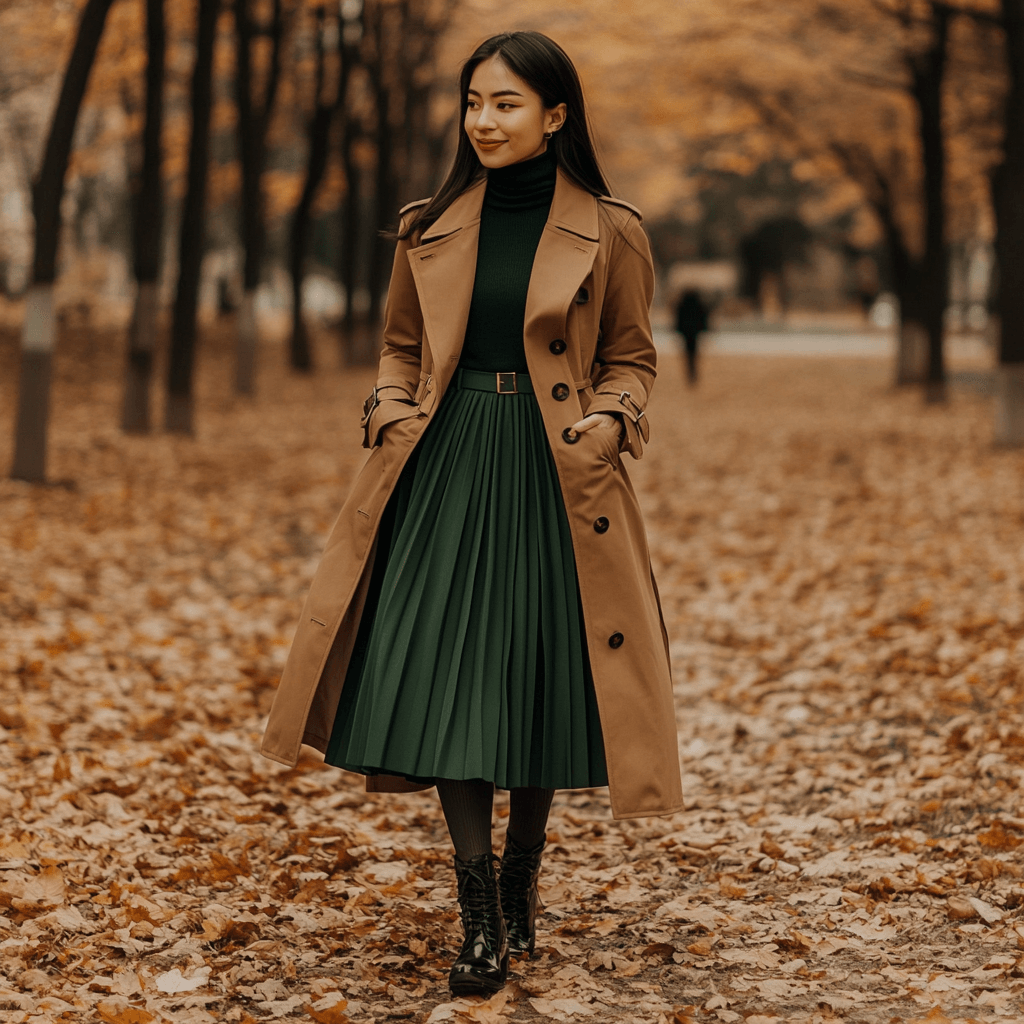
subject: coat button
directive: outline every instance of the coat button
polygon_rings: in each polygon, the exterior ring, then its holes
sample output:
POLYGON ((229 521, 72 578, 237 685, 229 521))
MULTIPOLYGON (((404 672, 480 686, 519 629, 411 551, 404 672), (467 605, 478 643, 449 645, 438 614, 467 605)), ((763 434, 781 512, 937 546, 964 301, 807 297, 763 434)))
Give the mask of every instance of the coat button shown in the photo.
POLYGON ((580 434, 572 432, 571 427, 566 427, 562 432, 562 438, 565 443, 570 444, 577 444, 580 438, 580 434))
POLYGON ((624 644, 624 635, 620 632, 615 632, 609 637, 608 642, 609 646, 613 649, 618 649, 624 644))
POLYGON ((564 340, 560 339, 555 339, 550 343, 549 348, 550 352, 555 355, 560 355, 566 351, 566 344, 564 340))
POLYGON ((593 528, 599 534, 605 533, 609 528, 610 523, 608 517, 601 516, 594 521, 593 528))
POLYGON ((570 394, 570 389, 568 385, 560 382, 552 388, 552 395, 555 400, 561 402, 567 400, 570 394))

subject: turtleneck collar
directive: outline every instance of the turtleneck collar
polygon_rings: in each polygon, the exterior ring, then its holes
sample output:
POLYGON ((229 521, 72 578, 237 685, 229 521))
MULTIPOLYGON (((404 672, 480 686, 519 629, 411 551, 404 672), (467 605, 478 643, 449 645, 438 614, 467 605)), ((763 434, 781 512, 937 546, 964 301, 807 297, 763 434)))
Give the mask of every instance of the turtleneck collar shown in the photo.
POLYGON ((487 206, 500 209, 532 209, 550 205, 554 190, 557 173, 557 160, 551 146, 542 154, 528 160, 489 170, 487 178, 488 183, 484 201, 487 206))

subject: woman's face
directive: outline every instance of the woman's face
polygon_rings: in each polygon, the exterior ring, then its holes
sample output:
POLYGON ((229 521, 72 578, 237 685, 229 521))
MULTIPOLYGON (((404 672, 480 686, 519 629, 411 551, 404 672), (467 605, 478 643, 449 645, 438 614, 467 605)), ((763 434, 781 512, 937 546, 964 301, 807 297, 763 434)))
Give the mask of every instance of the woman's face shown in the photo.
POLYGON ((517 76, 496 55, 480 63, 473 72, 469 88, 464 127, 480 161, 486 168, 499 168, 530 159, 545 152, 547 145, 544 133, 557 131, 564 124, 567 106, 563 103, 550 110, 545 108, 540 95, 517 76))

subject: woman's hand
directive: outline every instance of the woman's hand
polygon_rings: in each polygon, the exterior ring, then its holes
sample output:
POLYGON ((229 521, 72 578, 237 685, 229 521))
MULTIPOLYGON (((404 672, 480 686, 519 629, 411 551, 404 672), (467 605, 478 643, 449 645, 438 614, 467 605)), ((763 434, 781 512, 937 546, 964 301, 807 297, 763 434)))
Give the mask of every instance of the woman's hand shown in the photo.
POLYGON ((571 435, 592 430, 596 431, 601 434, 614 432, 616 443, 620 441, 624 434, 624 426, 619 416, 613 413, 600 412, 588 415, 573 425, 569 429, 571 435))

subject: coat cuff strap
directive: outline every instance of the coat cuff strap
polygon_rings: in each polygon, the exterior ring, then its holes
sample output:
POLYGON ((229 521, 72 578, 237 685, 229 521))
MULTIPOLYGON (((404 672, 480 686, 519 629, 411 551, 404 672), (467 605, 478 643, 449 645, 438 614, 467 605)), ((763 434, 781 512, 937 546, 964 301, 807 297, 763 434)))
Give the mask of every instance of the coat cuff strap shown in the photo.
POLYGON ((400 386, 375 387, 363 404, 363 413, 360 423, 363 433, 362 448, 373 448, 378 444, 380 431, 376 424, 375 414, 380 406, 382 401, 391 400, 399 401, 406 405, 415 405, 415 400, 400 386))

